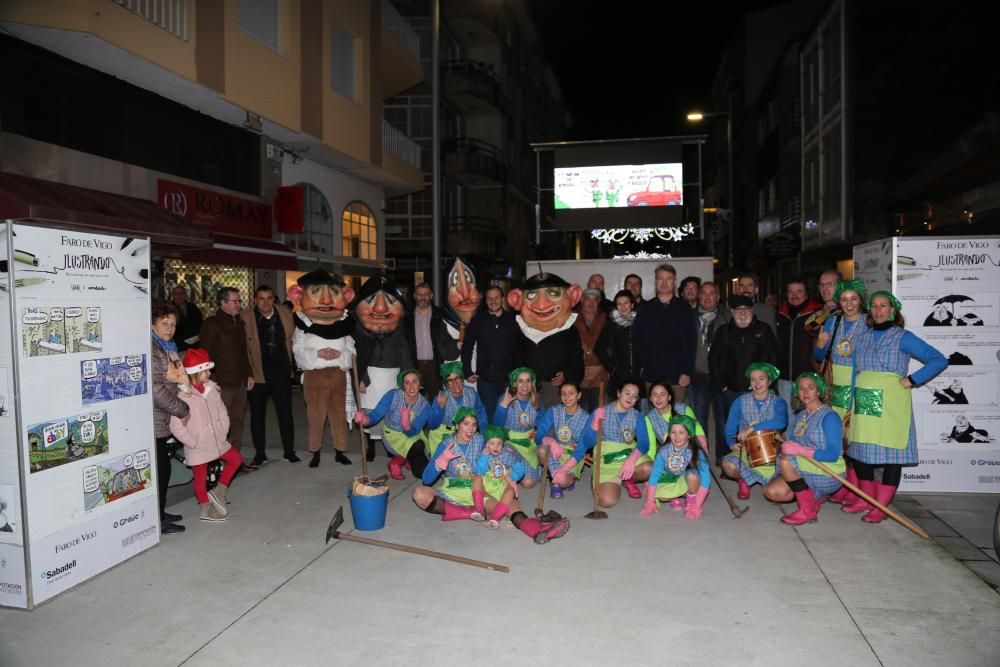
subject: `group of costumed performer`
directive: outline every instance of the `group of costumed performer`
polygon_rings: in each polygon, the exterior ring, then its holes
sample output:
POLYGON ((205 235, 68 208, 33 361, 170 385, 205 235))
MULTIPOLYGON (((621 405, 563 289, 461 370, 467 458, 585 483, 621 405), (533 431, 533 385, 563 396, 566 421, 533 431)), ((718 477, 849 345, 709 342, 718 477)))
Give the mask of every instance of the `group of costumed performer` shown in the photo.
MULTIPOLYGON (((912 389, 927 383, 947 367, 948 361, 939 351, 903 328, 905 323, 898 299, 888 291, 878 291, 871 295, 869 302, 868 328, 859 335, 853 354, 853 405, 850 422, 848 455, 856 472, 859 488, 885 506, 894 498, 902 474, 902 467, 918 463, 915 421, 912 406, 912 389), (915 358, 924 364, 919 370, 909 374, 910 358, 915 358), (882 468, 881 478, 876 480, 875 468, 882 468)), ((884 513, 858 497, 855 502, 842 508, 847 512, 864 513, 862 518, 869 523, 880 523, 885 517, 884 513)))
MULTIPOLYGON (((828 364, 829 376, 823 376, 832 383, 831 406, 845 424, 853 405, 854 375, 854 351, 857 347, 860 335, 869 329, 865 307, 866 289, 863 279, 839 281, 833 298, 840 306, 840 311, 836 316, 827 319, 818 335, 813 352, 814 361, 821 364, 828 364)), ((853 505, 857 502, 857 497, 847 486, 843 486, 828 498, 834 504, 853 505)), ((850 459, 846 459, 846 479, 854 485, 858 485, 858 477, 850 459)))
POLYGON ((431 413, 428 422, 428 449, 433 452, 443 439, 455 431, 453 420, 455 413, 462 407, 474 408, 480 424, 486 425, 488 421, 485 407, 476 389, 464 382, 461 361, 451 361, 440 364, 440 375, 445 387, 430 404, 431 413))
POLYGON ((330 423, 331 439, 336 452, 336 461, 349 466, 351 462, 345 455, 347 447, 347 424, 346 403, 348 379, 355 350, 354 342, 355 322, 346 308, 354 298, 354 292, 337 274, 317 270, 304 274, 287 292, 288 298, 299 307, 293 318, 295 328, 292 338, 292 350, 297 366, 302 372, 303 395, 306 406, 308 429, 308 449, 311 454, 310 467, 318 467, 326 422, 330 423))
POLYGON ((488 519, 487 527, 495 527, 504 516, 508 516, 514 525, 538 544, 566 535, 570 527, 569 520, 561 518, 550 521, 527 516, 522 510, 517 499, 517 479, 523 472, 524 460, 505 443, 506 435, 501 428, 494 426, 485 427, 486 437, 478 432, 478 421, 476 410, 466 407, 460 407, 452 420, 456 431, 444 439, 435 451, 422 476, 423 485, 413 488, 412 497, 415 504, 428 513, 441 515, 443 521, 488 519), (433 488, 440 478, 442 484, 433 488))
POLYGON ((725 430, 726 441, 732 451, 723 458, 721 467, 724 475, 739 482, 738 498, 744 500, 750 498, 750 487, 756 484, 765 485, 777 475, 775 464, 752 466, 744 447, 747 438, 752 432, 770 430, 783 432, 788 424, 788 410, 786 402, 770 389, 771 384, 777 381, 780 375, 779 369, 770 363, 756 362, 749 365, 744 374, 749 380, 750 392, 742 394, 733 404, 728 415, 725 430))
POLYGON ((535 441, 537 420, 542 412, 542 405, 536 387, 536 374, 531 368, 519 367, 509 373, 509 387, 500 400, 494 413, 494 424, 501 426, 507 431, 507 442, 525 460, 526 466, 524 478, 521 484, 526 488, 532 488, 537 484, 541 476, 540 463, 545 461, 535 441))
POLYGON ((431 407, 422 394, 420 373, 414 369, 406 369, 397 373, 396 388, 385 393, 370 412, 356 411, 353 420, 364 428, 382 422, 383 444, 391 456, 388 466, 392 479, 404 480, 403 467, 409 468, 417 479, 422 477, 428 464, 426 439, 423 430, 432 414, 431 407))
POLYGON ((565 491, 571 491, 580 477, 585 464, 584 456, 577 452, 577 448, 583 437, 591 415, 580 406, 581 392, 576 383, 565 380, 560 387, 560 404, 545 409, 536 422, 535 439, 539 460, 544 461, 552 481, 550 492, 551 498, 562 498, 565 491))

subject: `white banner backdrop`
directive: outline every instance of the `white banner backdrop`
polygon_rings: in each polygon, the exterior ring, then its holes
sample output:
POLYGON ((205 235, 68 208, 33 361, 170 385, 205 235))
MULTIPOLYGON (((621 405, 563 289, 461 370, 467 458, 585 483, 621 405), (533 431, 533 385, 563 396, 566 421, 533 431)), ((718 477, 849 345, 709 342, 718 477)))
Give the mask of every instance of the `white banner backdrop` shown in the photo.
MULTIPOLYGON (((920 465, 904 469, 901 489, 911 491, 1000 492, 1000 310, 1000 239, 983 237, 947 238, 925 237, 901 237, 855 246, 856 277, 864 278, 870 292, 890 288, 901 301, 907 329, 949 358, 949 368, 912 393, 917 431, 920 465)), ((910 369, 911 373, 923 365, 914 359, 910 369)))

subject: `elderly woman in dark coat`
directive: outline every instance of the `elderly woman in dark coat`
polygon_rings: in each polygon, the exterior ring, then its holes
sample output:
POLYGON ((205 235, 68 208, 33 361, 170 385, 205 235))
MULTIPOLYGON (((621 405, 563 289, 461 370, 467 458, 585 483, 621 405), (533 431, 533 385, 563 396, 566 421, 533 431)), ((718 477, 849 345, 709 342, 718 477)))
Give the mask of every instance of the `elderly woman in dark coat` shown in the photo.
POLYGON ((183 517, 165 512, 165 505, 171 470, 167 442, 171 435, 169 427, 170 417, 187 418, 189 406, 178 398, 177 383, 187 383, 187 377, 180 360, 176 344, 172 340, 177 325, 177 312, 173 305, 165 302, 155 302, 152 307, 151 320, 151 367, 154 410, 154 432, 156 451, 159 507, 161 515, 161 534, 173 534, 183 532, 186 528, 176 523, 183 517))

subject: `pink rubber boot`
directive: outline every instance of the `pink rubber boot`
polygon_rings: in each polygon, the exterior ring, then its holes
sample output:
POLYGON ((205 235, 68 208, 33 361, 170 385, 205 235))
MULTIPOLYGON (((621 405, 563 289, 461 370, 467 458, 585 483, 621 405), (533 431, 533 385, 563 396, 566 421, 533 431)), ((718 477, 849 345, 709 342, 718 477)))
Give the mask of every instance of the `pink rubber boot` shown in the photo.
MULTIPOLYGON (((884 506, 888 506, 896 494, 897 488, 879 483, 876 488, 876 492, 875 499, 884 506)), ((862 517, 862 520, 871 523, 879 523, 885 519, 887 515, 882 511, 872 506, 872 509, 862 517)))
POLYGON ((570 523, 568 519, 560 519, 554 522, 547 524, 543 524, 538 518, 530 517, 524 520, 519 527, 520 530, 533 539, 536 544, 544 544, 551 539, 555 539, 563 536, 569 531, 570 523))
MULTIPOLYGON (((852 504, 842 506, 842 511, 850 513, 859 513, 871 509, 871 505, 859 496, 852 504)), ((874 480, 859 480, 858 485, 860 489, 871 497, 875 497, 876 490, 874 480)))
POLYGON ((798 509, 790 514, 782 517, 781 521, 786 524, 795 526, 815 522, 818 511, 818 506, 813 496, 812 490, 807 488, 806 490, 795 492, 795 498, 798 505, 798 509))
MULTIPOLYGON (((836 504, 846 505, 854 503, 858 497, 846 486, 842 486, 839 490, 833 494, 828 498, 829 502, 836 504)), ((847 467, 846 479, 857 487, 858 481, 856 473, 852 467, 847 467)))
POLYGON ((737 495, 738 499, 742 500, 746 500, 750 498, 751 492, 749 487, 742 478, 739 481, 739 486, 737 495))
POLYGON ((499 528, 500 523, 510 508, 505 503, 498 503, 489 516, 486 526, 491 529, 495 529, 499 528))
POLYGON ((404 476, 402 470, 405 465, 406 461, 403 457, 396 455, 389 460, 388 465, 390 476, 393 480, 403 480, 404 476))
POLYGON ((474 521, 484 521, 486 517, 485 515, 484 502, 484 491, 473 491, 472 494, 474 502, 472 512, 470 518, 474 521))
POLYGON ((445 521, 466 520, 471 518, 473 511, 472 507, 467 507, 459 506, 449 502, 445 502, 444 508, 444 512, 442 516, 442 520, 445 521))

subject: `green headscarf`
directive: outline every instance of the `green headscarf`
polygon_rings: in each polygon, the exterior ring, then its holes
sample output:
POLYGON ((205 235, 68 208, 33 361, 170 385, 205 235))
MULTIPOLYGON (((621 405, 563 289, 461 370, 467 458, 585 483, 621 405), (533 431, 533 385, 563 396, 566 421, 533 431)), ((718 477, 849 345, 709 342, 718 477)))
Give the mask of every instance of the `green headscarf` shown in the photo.
POLYGON ((828 391, 828 387, 827 383, 822 376, 814 372, 808 371, 800 374, 795 380, 793 387, 793 396, 798 397, 799 395, 798 387, 799 381, 803 378, 808 378, 814 381, 819 392, 821 401, 828 391))
POLYGON ((511 371, 508 377, 510 386, 514 386, 516 384, 516 380, 519 374, 526 372, 530 375, 532 382, 536 382, 537 378, 536 374, 532 369, 525 367, 518 367, 511 371))
POLYGON ((884 290, 880 290, 871 295, 868 300, 868 309, 871 310, 872 300, 877 296, 885 297, 890 303, 893 309, 892 313, 890 314, 889 321, 895 320, 896 311, 897 312, 901 310, 901 303, 891 292, 884 290))
POLYGON ((681 425, 688 431, 689 437, 693 437, 696 430, 696 424, 695 420, 688 416, 680 414, 674 414, 669 421, 669 426, 671 427, 676 424, 681 425))
POLYGON ((501 426, 492 424, 485 427, 482 431, 483 439, 487 441, 494 439, 499 439, 503 441, 507 441, 508 434, 507 430, 501 426))
POLYGON ((863 279, 855 279, 853 280, 842 280, 838 281, 834 297, 834 301, 839 303, 841 295, 848 290, 857 293, 862 303, 866 302, 866 285, 863 279))
POLYGON ((452 422, 454 425, 458 425, 465 417, 470 416, 474 417, 477 421, 478 425, 478 418, 476 410, 474 408, 463 406, 458 409, 453 417, 452 422))
POLYGON ((396 377, 396 384, 398 388, 403 388, 403 383, 404 377, 408 374, 413 373, 417 374, 422 386, 422 379, 418 370, 416 369, 410 368, 408 369, 404 369, 399 372, 396 377))
POLYGON ((753 371, 759 371, 764 373, 768 378, 770 383, 778 379, 780 375, 780 370, 775 365, 765 362, 754 362, 749 365, 744 374, 748 379, 753 371))
POLYGON ((447 380, 448 376, 454 374, 458 375, 460 378, 463 377, 463 369, 461 361, 456 360, 444 363, 440 365, 440 376, 442 380, 447 380))

